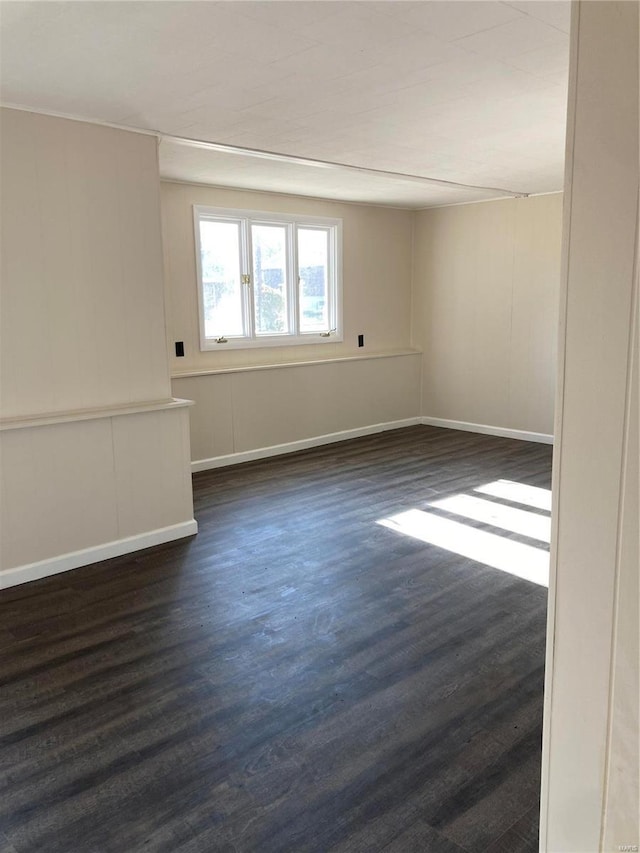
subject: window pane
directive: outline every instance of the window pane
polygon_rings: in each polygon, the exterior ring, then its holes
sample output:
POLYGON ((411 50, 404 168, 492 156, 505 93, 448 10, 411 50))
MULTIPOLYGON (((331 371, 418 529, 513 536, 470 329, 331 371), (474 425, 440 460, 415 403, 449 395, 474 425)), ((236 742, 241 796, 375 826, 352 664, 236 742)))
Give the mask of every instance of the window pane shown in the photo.
POLYGON ((242 303, 242 289, 240 273, 240 223, 200 220, 201 259, 203 290, 205 337, 210 338, 244 335, 242 303))
POLYGON ((314 229, 298 228, 297 234, 298 244, 299 287, 300 301, 300 332, 325 331, 329 329, 328 284, 329 232, 324 229, 314 229))
POLYGON ((286 243, 286 226, 252 225, 253 277, 256 323, 256 331, 257 335, 284 333, 288 333, 287 306, 286 265, 287 252, 286 243))

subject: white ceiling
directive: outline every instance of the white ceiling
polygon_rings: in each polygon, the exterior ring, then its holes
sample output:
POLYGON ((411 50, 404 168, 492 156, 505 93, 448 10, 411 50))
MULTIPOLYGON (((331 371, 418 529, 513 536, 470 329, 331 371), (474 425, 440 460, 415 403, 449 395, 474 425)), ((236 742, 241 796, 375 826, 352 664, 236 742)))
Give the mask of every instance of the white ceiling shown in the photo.
POLYGON ((0 78, 2 103, 160 132, 167 135, 353 166, 359 169, 333 168, 189 146, 166 138, 161 145, 161 173, 175 179, 414 207, 499 197, 494 187, 515 193, 544 193, 562 189, 568 57, 569 0, 494 2, 487 0, 254 0, 183 2, 5 2, 0 3, 0 78), (426 178, 490 189, 465 189, 427 182, 426 178))

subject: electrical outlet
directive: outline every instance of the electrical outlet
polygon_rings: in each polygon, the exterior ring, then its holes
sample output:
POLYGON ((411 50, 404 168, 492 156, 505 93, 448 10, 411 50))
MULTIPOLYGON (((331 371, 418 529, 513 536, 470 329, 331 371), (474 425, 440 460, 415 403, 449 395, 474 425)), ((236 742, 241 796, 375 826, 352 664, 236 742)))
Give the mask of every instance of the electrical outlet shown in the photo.
POLYGON ((176 341, 175 344, 175 353, 176 357, 184 357, 184 342, 182 341, 176 341))
POLYGON ((358 347, 364 347, 364 334, 359 334, 358 337, 358 347))

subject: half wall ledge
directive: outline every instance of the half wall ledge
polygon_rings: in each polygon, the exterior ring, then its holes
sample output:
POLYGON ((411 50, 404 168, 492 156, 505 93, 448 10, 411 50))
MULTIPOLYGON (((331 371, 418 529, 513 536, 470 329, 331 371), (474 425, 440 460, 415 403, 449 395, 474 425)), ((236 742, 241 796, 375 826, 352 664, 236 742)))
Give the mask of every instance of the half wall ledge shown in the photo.
POLYGON ((10 419, 5 421, 0 436, 2 467, 0 503, 2 511, 0 549, 0 589, 41 578, 197 533, 194 517, 190 465, 189 414, 190 400, 172 399, 155 402, 10 419))
POLYGON ((193 401, 176 398, 171 398, 167 400, 133 403, 116 406, 55 412, 29 416, 22 416, 6 418, 0 418, 0 431, 29 428, 81 421, 122 416, 134 414, 176 409, 194 405, 193 401))

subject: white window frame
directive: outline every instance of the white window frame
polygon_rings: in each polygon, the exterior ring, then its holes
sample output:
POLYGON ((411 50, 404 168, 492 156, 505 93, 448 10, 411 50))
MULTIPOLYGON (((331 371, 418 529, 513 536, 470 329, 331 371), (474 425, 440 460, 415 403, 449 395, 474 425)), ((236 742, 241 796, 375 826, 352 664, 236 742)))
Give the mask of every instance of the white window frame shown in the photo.
POLYGON ((193 209, 198 295, 198 307, 201 351, 221 351, 233 349, 276 347, 341 342, 343 338, 342 323, 342 220, 333 218, 285 214, 263 211, 194 205, 193 209), (204 293, 200 233, 200 224, 202 220, 240 223, 240 233, 241 275, 252 273, 251 264, 252 255, 251 224, 260 224, 285 226, 287 230, 287 308, 290 332, 283 334, 255 334, 255 301, 253 297, 253 280, 244 287, 243 310, 244 335, 219 338, 205 337, 204 293), (300 332, 300 315, 297 252, 297 228, 315 228, 328 231, 329 249, 328 315, 329 323, 327 330, 300 332))

